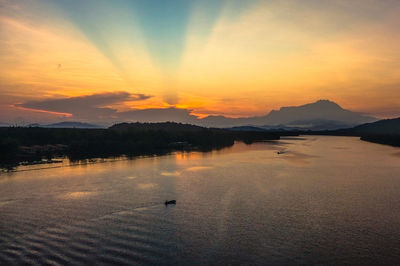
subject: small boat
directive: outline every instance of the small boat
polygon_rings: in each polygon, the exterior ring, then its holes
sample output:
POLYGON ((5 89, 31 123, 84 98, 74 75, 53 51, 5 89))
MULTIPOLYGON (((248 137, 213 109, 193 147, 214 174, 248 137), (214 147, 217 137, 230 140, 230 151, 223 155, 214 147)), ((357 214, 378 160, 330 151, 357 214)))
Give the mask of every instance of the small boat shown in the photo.
POLYGON ((176 204, 176 200, 169 200, 171 201, 166 200, 165 203, 165 205, 174 204, 176 204))
POLYGON ((278 151, 277 154, 284 154, 286 152, 282 151, 278 151))

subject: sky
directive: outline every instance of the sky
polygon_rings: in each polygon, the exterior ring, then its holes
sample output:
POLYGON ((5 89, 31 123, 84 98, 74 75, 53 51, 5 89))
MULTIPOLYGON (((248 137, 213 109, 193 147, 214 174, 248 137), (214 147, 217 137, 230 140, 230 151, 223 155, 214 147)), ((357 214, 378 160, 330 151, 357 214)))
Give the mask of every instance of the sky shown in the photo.
POLYGON ((264 115, 283 106, 295 106, 323 99, 334 101, 347 109, 383 118, 400 117, 400 1, 392 0, 209 0, 0 0, 0 122, 9 123, 37 122, 42 123, 68 120, 92 122, 134 120, 134 115, 147 109, 174 115, 184 114, 202 118, 211 115, 222 115, 230 117, 244 117, 264 115))

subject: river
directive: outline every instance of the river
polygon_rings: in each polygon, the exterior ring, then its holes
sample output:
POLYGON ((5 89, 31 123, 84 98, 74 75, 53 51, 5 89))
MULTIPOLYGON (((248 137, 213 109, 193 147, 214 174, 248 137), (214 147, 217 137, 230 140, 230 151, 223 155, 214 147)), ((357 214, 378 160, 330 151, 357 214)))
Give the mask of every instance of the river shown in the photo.
POLYGON ((223 264, 281 265, 294 264, 397 264, 400 260, 400 148, 364 142, 352 137, 302 136, 248 145, 237 143, 231 148, 209 152, 177 152, 162 156, 111 160, 102 162, 76 165, 66 162, 60 165, 40 165, 40 169, 21 167, 14 172, 0 173, 0 264, 106 264, 171 264, 204 264, 208 265, 223 264), (165 206, 164 200, 176 200, 178 204, 165 206))

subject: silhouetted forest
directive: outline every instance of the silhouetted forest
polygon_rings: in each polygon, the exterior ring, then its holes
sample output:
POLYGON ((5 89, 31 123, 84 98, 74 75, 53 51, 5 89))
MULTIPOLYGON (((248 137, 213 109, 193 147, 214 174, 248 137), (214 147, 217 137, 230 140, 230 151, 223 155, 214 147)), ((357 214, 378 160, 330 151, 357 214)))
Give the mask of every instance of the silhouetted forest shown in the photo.
POLYGON ((258 141, 279 139, 279 134, 271 132, 240 132, 221 129, 207 128, 186 124, 168 122, 166 123, 124 123, 115 125, 107 129, 88 129, 21 127, 14 127, 0 128, 0 164, 6 164, 25 161, 32 161, 66 156, 72 159, 101 158, 124 155, 131 156, 169 153, 174 150, 196 150, 207 151, 232 146, 236 140, 249 144, 258 141))
POLYGON ((368 135, 364 136, 361 136, 361 140, 372 142, 376 143, 383 144, 400 147, 400 135, 368 135))

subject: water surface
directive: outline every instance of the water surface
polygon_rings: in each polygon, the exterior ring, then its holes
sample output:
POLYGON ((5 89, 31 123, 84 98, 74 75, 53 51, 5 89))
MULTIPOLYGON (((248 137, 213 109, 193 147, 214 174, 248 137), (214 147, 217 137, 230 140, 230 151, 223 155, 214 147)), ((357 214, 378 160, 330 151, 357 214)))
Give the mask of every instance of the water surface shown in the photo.
POLYGON ((400 153, 398 148, 365 142, 349 137, 306 136, 248 145, 237 143, 232 148, 206 153, 195 152, 129 160, 108 161, 93 164, 70 166, 64 164, 54 168, 0 174, 0 264, 20 263, 39 264, 270 264, 396 264, 400 259, 400 153), (163 201, 177 199, 177 205, 165 207, 163 201))

